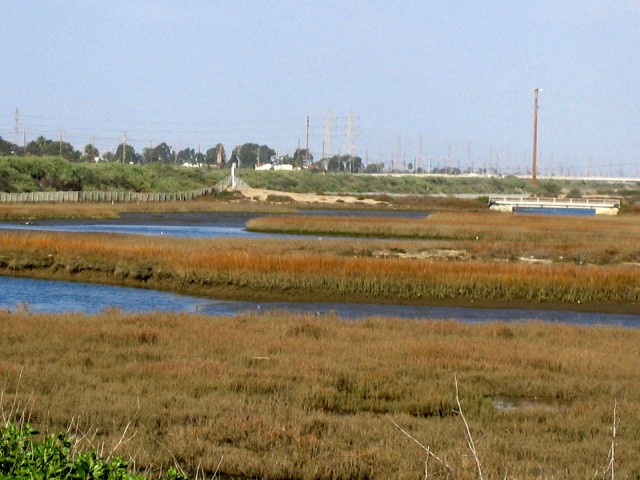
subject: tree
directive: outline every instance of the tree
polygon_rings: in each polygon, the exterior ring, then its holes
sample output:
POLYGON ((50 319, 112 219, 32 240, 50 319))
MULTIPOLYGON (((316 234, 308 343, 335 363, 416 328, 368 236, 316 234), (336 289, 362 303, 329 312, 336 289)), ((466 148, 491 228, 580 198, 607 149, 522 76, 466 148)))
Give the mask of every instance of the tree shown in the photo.
POLYGON ((54 141, 39 135, 35 140, 26 145, 26 154, 38 156, 61 156, 66 159, 71 161, 75 161, 79 160, 81 156, 80 152, 75 150, 71 144, 67 142, 54 141))
POLYGON ((97 157, 99 157, 99 152, 97 148, 92 144, 87 144, 84 148, 84 152, 81 158, 80 159, 81 161, 94 162, 97 157))
POLYGON ((154 162, 169 163, 173 161, 173 155, 170 146, 163 142, 154 147, 148 147, 143 149, 143 153, 142 158, 144 163, 150 163, 154 162))
POLYGON ((343 155, 339 156, 337 155, 330 158, 328 162, 328 170, 333 171, 344 171, 348 172, 357 173, 363 169, 363 165, 361 157, 357 156, 343 155))
POLYGON ((114 156, 113 160, 118 162, 129 163, 142 163, 142 157, 136 153, 134 148, 130 145, 126 144, 120 144, 117 149, 114 156), (124 150, 124 157, 123 154, 123 148, 124 150))
POLYGON ((177 157, 178 163, 183 164, 187 163, 191 164, 196 163, 195 160, 195 156, 196 154, 194 149, 192 148, 186 148, 184 149, 179 151, 177 155, 177 157))
POLYGON ((0 136, 0 155, 8 155, 17 154, 20 148, 16 145, 1 138, 0 136))
POLYGON ((154 148, 154 158, 158 161, 164 163, 172 163, 174 155, 172 154, 172 150, 170 146, 168 146, 164 141, 154 148))
POLYGON ((214 164, 220 166, 224 165, 227 161, 226 155, 224 147, 220 142, 216 146, 211 148, 206 151, 205 163, 209 165, 213 165, 214 164))
POLYGON ((350 170, 353 173, 359 173, 364 167, 364 165, 361 157, 357 156, 353 156, 349 158, 350 170))
POLYGON ((384 163, 372 163, 368 165, 367 166, 364 171, 366 173, 380 173, 384 171, 384 163))
POLYGON ((226 163, 227 161, 226 155, 224 147, 221 143, 218 143, 215 148, 216 156, 216 162, 218 165, 222 165, 226 163))
POLYGON ((313 157, 307 149, 303 149, 297 148, 294 153, 292 161, 293 165, 297 168, 301 168, 309 163, 313 161, 313 157), (308 153, 308 158, 306 157, 308 153))
POLYGON ((238 166, 245 168, 253 167, 258 163, 262 164, 264 163, 271 162, 271 158, 276 154, 274 150, 265 145, 260 146, 254 143, 246 143, 236 147, 232 152, 230 160, 231 163, 238 163, 238 166))

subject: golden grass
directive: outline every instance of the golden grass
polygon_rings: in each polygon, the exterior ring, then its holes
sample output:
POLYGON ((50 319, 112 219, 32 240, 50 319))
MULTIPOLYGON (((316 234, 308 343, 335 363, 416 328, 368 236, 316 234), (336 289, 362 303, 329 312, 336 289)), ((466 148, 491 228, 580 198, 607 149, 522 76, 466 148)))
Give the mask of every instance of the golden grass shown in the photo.
POLYGON ((353 217, 286 215, 256 218, 248 222, 248 230, 315 235, 348 235, 364 237, 399 238, 448 241, 457 243, 448 245, 464 249, 477 258, 496 258, 513 259, 524 256, 533 258, 596 263, 640 262, 640 215, 622 215, 614 217, 568 217, 512 215, 492 212, 479 213, 449 212, 438 212, 424 218, 353 217))
MULTIPOLYGON (((422 477, 425 453, 393 427, 392 419, 454 466, 459 479, 477 478, 465 442, 461 420, 454 412, 453 373, 458 377, 463 408, 470 423, 487 477, 529 478, 588 479, 606 464, 614 399, 618 400, 619 425, 616 474, 627 479, 640 469, 636 448, 640 437, 640 371, 636 365, 640 350, 640 331, 603 327, 586 328, 534 323, 468 325, 450 322, 375 320, 342 322, 330 317, 311 317, 272 312, 228 318, 156 313, 128 315, 111 312, 91 317, 79 315, 34 315, 0 312, 0 375, 4 385, 4 407, 13 404, 15 390, 19 405, 27 405, 33 424, 57 432, 74 420, 80 430, 98 432, 94 443, 104 442, 107 450, 119 440, 128 422, 135 437, 117 452, 134 458, 137 467, 168 467, 175 459, 193 475, 198 464, 211 474, 223 456, 221 472, 243 478, 355 478, 405 479, 422 477), (498 411, 492 403, 498 397, 529 401, 526 407, 498 411)), ((433 478, 445 478, 444 472, 431 463, 433 478)))
POLYGON ((214 198, 205 198, 184 202, 142 203, 70 203, 48 204, 0 204, 0 221, 33 220, 57 218, 118 218, 122 213, 137 212, 146 213, 171 212, 292 212, 290 207, 267 204, 261 204, 253 202, 231 201, 218 201, 214 198))
MULTIPOLYGON (((236 239, 189 239, 155 238, 104 234, 80 235, 63 233, 0 231, 0 268, 3 273, 62 278, 145 286, 211 296, 266 299, 308 299, 374 301, 424 304, 451 299, 513 301, 536 303, 595 304, 626 304, 636 309, 640 299, 640 269, 632 265, 597 266, 569 264, 538 264, 481 260, 455 261, 429 261, 400 258, 377 258, 373 256, 346 255, 336 250, 337 242, 324 246, 322 241, 253 240, 240 242, 236 239)), ((342 242, 342 249, 353 247, 342 242)))

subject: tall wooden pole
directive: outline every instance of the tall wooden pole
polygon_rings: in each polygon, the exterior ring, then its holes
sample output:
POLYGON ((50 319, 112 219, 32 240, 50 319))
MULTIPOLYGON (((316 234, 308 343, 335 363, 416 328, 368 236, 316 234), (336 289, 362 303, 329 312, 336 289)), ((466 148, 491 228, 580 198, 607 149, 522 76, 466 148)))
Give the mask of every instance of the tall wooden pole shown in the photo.
POLYGON ((538 109, 539 107, 538 100, 540 88, 536 88, 534 91, 534 109, 533 132, 533 142, 532 165, 532 186, 536 187, 537 179, 537 141, 538 119, 538 109))
POLYGON ((306 118, 306 142, 305 163, 305 167, 308 167, 310 162, 309 143, 309 128, 310 120, 308 115, 306 118))

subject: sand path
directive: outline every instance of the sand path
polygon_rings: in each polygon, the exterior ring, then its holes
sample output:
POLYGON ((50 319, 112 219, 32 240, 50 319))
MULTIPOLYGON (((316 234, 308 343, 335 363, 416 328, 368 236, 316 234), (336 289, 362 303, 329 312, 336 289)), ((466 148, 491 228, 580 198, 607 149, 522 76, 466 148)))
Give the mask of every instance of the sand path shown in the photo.
POLYGON ((238 191, 245 197, 258 201, 266 201, 269 196, 280 197, 282 198, 287 197, 296 202, 307 203, 312 203, 333 204, 338 203, 351 204, 355 203, 365 205, 381 205, 385 203, 372 199, 361 199, 353 196, 345 195, 326 195, 310 193, 297 193, 276 191, 263 189, 249 188, 239 188, 238 191))

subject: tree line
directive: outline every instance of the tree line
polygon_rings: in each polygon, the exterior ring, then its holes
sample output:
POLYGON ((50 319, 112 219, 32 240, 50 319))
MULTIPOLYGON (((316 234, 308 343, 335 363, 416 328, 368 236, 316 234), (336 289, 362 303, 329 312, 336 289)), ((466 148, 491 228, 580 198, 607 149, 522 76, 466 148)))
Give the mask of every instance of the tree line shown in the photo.
POLYGON ((224 146, 220 142, 203 152, 190 148, 178 150, 163 142, 155 146, 146 147, 138 153, 133 146, 123 142, 113 151, 100 152, 93 144, 86 144, 82 151, 76 149, 71 143, 60 140, 53 140, 40 136, 21 147, 0 137, 0 155, 29 156, 58 156, 72 162, 117 162, 131 164, 143 164, 156 163, 216 167, 223 167, 233 163, 244 169, 266 164, 288 164, 296 168, 306 168, 326 171, 359 172, 381 172, 384 168, 384 164, 372 164, 365 167, 360 156, 336 155, 315 161, 311 152, 304 148, 297 148, 293 154, 278 155, 275 150, 266 145, 261 145, 254 143, 246 143, 236 146, 228 157, 224 146))

